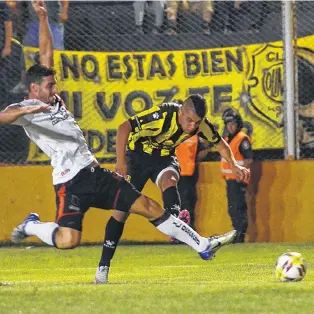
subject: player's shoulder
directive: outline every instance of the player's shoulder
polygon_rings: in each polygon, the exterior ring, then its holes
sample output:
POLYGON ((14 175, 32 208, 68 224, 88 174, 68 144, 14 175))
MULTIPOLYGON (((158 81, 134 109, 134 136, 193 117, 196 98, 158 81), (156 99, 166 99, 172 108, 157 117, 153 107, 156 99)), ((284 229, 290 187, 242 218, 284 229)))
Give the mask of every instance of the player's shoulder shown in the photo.
POLYGON ((42 104, 42 102, 36 99, 25 99, 19 102, 10 104, 8 107, 13 107, 17 106, 22 107, 38 105, 42 104))
POLYGON ((161 109, 163 111, 171 113, 174 112, 178 112, 178 111, 181 107, 181 105, 175 102, 166 102, 168 103, 163 103, 159 106, 161 109))
POLYGON ((205 119, 203 119, 201 124, 205 125, 209 127, 213 130, 214 130, 215 132, 216 128, 215 126, 209 118, 205 117, 205 119))

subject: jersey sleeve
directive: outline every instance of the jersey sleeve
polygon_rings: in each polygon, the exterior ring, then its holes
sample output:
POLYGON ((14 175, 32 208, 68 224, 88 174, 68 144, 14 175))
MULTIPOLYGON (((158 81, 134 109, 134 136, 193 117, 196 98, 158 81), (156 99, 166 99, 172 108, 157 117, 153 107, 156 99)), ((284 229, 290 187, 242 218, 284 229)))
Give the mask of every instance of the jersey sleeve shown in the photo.
MULTIPOLYGON (((20 117, 11 124, 15 124, 14 125, 26 126, 30 124, 34 116, 34 114, 28 114, 20 117)), ((7 108, 21 107, 24 105, 21 103, 16 103, 8 106, 7 108)))
POLYGON ((253 155, 252 146, 248 139, 246 137, 241 143, 239 147, 239 150, 241 154, 242 154, 245 159, 253 159, 253 155))
POLYGON ((215 128, 211 122, 206 118, 201 122, 197 134, 201 137, 205 139, 209 142, 215 144, 217 144, 219 141, 220 143, 221 138, 220 134, 215 130, 215 128))
POLYGON ((153 107, 138 114, 130 118, 129 121, 131 125, 131 132, 136 133, 140 133, 141 137, 150 136, 154 136, 160 133, 162 130, 164 119, 164 114, 162 108, 158 106, 153 106, 153 107))

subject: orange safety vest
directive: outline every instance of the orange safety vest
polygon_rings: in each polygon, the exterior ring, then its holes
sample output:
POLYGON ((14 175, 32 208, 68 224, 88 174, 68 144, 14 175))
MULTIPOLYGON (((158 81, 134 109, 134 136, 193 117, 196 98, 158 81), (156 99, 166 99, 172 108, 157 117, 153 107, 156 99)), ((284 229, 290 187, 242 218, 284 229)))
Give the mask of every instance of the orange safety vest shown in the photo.
POLYGON ((181 176, 191 176, 194 174, 196 163, 196 156, 198 144, 198 135, 194 135, 183 142, 176 148, 176 155, 179 161, 180 166, 181 170, 181 176))
MULTIPOLYGON (((231 149, 238 164, 242 166, 244 165, 244 158, 239 149, 240 145, 245 138, 247 138, 248 139, 250 143, 252 143, 250 138, 247 134, 242 131, 239 131, 231 141, 229 144, 231 149)), ((237 179, 232 173, 232 171, 227 161, 223 158, 221 158, 221 173, 223 178, 226 179, 230 179, 237 180, 237 179)), ((228 137, 223 138, 228 142, 228 137)), ((249 183, 249 180, 243 182, 248 183, 249 183)))

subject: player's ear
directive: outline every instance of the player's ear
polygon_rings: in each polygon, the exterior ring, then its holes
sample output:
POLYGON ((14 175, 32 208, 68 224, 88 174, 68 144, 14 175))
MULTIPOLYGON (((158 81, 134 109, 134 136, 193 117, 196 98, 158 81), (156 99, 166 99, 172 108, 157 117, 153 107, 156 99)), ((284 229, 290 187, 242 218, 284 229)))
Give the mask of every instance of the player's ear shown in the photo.
POLYGON ((183 115, 183 111, 181 106, 178 111, 178 115, 181 117, 183 115))
POLYGON ((30 92, 33 93, 38 93, 39 91, 39 85, 34 82, 30 84, 30 92))

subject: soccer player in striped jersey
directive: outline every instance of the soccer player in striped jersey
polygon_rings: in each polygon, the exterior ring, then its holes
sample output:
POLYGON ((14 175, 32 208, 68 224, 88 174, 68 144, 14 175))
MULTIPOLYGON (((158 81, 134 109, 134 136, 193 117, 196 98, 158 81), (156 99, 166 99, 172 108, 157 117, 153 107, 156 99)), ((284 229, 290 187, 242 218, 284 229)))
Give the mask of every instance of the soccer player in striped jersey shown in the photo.
MULTIPOLYGON (((214 127, 206 117, 207 109, 205 98, 197 94, 186 98, 182 104, 172 102, 153 107, 129 118, 119 126, 116 141, 117 160, 115 171, 124 177, 128 177, 137 190, 141 191, 149 179, 161 189, 165 209, 168 213, 184 220, 186 211, 181 211, 181 202, 177 186, 180 176, 180 169, 178 161, 175 155, 175 148, 182 142, 196 134, 215 144, 220 155, 227 161, 236 177, 248 177, 249 171, 237 164, 228 144, 221 137, 214 127)), ((109 267, 119 241, 122 235, 125 223, 128 217, 128 213, 116 211, 109 220, 106 227, 103 251, 95 278, 108 278, 109 267), (107 276, 101 276, 101 270, 107 276)))

